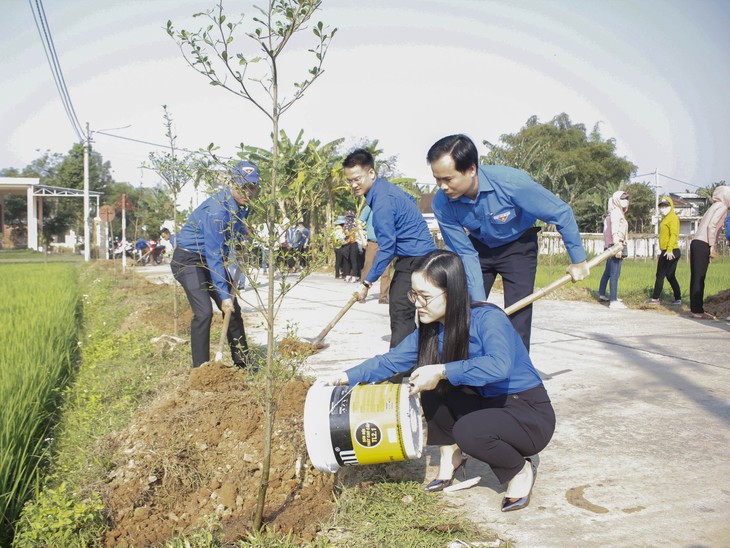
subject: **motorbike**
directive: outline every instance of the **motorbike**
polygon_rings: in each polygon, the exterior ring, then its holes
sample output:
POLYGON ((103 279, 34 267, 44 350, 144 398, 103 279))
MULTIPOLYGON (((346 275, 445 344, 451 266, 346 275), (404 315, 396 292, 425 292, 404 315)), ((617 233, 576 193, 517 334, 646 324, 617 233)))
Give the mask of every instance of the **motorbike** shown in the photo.
POLYGON ((160 244, 154 240, 147 240, 147 247, 140 250, 134 250, 138 253, 137 264, 145 266, 151 263, 158 265, 162 264, 165 250, 165 246, 160 244))
POLYGON ((113 259, 121 259, 123 254, 132 259, 136 258, 135 257, 135 250, 133 244, 130 242, 118 240, 114 240, 113 249, 113 259))

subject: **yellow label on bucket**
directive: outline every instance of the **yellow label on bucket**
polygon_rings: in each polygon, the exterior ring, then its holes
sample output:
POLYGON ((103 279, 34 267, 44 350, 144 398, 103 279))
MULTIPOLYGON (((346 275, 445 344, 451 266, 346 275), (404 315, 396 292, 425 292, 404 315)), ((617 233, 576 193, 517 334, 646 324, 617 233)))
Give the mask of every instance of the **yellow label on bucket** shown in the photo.
POLYGON ((402 429, 399 418, 399 401, 401 385, 388 383, 377 385, 357 386, 353 389, 350 402, 350 419, 352 443, 354 452, 360 464, 380 463, 403 460, 407 458, 405 450, 402 444, 402 429))

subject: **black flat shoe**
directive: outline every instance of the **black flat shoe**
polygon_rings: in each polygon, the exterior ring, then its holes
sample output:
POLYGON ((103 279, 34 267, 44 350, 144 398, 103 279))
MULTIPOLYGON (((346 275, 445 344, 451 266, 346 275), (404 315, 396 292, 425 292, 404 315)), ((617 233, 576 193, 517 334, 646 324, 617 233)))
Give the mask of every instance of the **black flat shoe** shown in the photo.
POLYGON ((536 465, 529 459, 526 459, 530 464, 532 468, 533 476, 532 484, 530 490, 526 496, 519 498, 512 498, 504 497, 502 501, 501 510, 502 512, 515 511, 527 507, 529 504, 531 492, 535 482, 537 471, 536 465))
POLYGON ((461 467, 464 479, 466 477, 465 466, 468 457, 462 453, 462 461, 454 470, 450 479, 436 479, 432 481, 423 488, 427 492, 437 492, 441 491, 452 484, 454 479, 457 472, 461 467))

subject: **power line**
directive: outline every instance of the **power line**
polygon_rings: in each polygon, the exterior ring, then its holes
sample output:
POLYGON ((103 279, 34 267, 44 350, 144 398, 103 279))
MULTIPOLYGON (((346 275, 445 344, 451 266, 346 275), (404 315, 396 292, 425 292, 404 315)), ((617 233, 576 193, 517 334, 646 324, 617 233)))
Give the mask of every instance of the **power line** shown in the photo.
MULTIPOLYGON (((134 138, 111 134, 104 131, 94 131, 94 133, 118 139, 120 139, 138 143, 165 149, 169 149, 171 145, 166 145, 143 140, 134 138)), ((192 154, 204 156, 205 152, 191 150, 189 149, 176 147, 176 150, 186 152, 192 154)), ((220 158, 228 160, 233 160, 236 158, 225 156, 217 156, 220 158)))
POLYGON ((83 133, 83 129, 76 115, 65 81, 51 35, 49 27, 42 4, 42 0, 35 0, 35 8, 34 10, 33 0, 29 0, 29 4, 33 13, 35 23, 41 39, 45 54, 53 75, 54 80, 65 110, 71 124, 80 141, 84 140, 83 133))
POLYGON ((672 180, 677 182, 682 183, 695 188, 702 188, 698 185, 694 185, 685 181, 680 180, 661 173, 659 173, 659 176, 672 180))
POLYGON ((638 175, 630 177, 630 179, 634 179, 651 176, 657 175, 664 178, 687 185, 688 186, 696 188, 703 188, 699 185, 695 185, 679 179, 666 175, 660 172, 650 172, 650 173, 638 175))

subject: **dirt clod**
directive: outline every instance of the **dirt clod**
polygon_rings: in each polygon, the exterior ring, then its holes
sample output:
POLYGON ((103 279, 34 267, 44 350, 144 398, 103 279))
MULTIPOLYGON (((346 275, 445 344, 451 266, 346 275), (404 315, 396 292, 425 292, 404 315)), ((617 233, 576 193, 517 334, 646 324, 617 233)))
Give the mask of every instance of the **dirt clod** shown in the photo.
POLYGON ((714 295, 707 297, 703 305, 706 312, 712 314, 718 318, 722 319, 730 317, 730 288, 714 295))
MULTIPOLYGON (((187 382, 162 397, 144 413, 137 416, 124 432, 116 433, 115 469, 109 474, 105 495, 113 526, 106 538, 106 546, 142 546, 164 542, 173 536, 188 533, 199 527, 212 516, 220 522, 226 541, 235 541, 250 529, 255 511, 261 474, 264 444, 264 421, 263 406, 255 394, 257 384, 243 372, 211 362, 191 371, 187 382)), ((293 379, 280 392, 281 398, 273 432, 271 473, 264 519, 267 525, 283 532, 290 532, 304 543, 313 539, 320 524, 330 518, 333 510, 332 491, 334 476, 314 470, 306 455, 302 416, 309 382, 293 379)))

